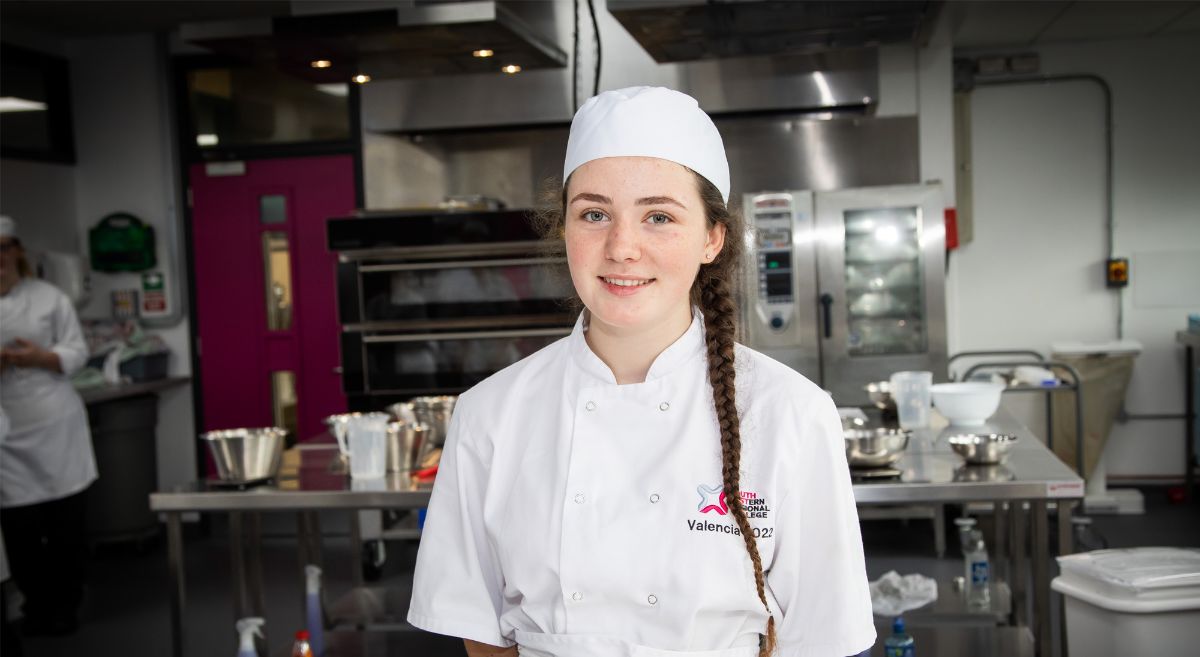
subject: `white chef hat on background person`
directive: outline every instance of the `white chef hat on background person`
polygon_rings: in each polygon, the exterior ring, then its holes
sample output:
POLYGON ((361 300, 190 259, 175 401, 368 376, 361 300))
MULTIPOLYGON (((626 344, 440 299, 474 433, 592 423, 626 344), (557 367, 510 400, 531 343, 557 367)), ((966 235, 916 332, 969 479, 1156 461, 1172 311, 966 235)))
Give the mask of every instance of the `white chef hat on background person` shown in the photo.
POLYGON ((729 168, 722 139, 712 119, 701 109, 695 99, 681 92, 661 87, 638 86, 604 92, 587 100, 574 116, 568 141, 563 176, 564 184, 573 171, 587 162, 607 157, 638 156, 665 159, 685 166, 704 177, 718 188, 727 204, 730 192, 729 168))
POLYGON ((13 238, 17 238, 17 226, 15 221, 8 215, 0 215, 0 238, 6 237, 13 238))

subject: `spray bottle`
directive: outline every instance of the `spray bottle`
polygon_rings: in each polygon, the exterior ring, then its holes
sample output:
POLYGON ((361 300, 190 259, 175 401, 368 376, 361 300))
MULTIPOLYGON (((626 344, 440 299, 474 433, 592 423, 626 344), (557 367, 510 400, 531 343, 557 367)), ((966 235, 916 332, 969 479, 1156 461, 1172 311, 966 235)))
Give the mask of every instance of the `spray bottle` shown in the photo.
POLYGON ((321 594, 321 577, 322 571, 320 567, 312 564, 305 566, 306 580, 306 624, 309 635, 309 644, 314 655, 319 656, 323 654, 323 612, 321 594))
POLYGON ((260 617, 248 617, 240 619, 236 623, 236 628, 240 638, 237 657, 259 657, 255 645, 255 636, 262 637, 261 626, 265 623, 264 619, 260 617))

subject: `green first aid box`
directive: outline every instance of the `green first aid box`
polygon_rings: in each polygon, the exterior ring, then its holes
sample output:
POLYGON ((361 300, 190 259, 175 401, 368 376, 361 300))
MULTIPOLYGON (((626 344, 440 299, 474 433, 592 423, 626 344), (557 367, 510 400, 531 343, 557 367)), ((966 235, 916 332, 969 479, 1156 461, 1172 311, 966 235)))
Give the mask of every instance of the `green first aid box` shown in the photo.
POLYGON ((154 229, 133 215, 125 213, 114 213, 105 217, 89 231, 89 247, 92 270, 104 272, 138 272, 150 269, 156 266, 156 258, 154 229))

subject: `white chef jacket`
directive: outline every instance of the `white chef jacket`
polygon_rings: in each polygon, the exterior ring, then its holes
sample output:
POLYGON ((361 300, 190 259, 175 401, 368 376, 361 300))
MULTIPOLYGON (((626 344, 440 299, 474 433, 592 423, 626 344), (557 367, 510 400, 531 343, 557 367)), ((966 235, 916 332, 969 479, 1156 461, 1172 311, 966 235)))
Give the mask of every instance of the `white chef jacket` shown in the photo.
POLYGON ((24 277, 6 295, 0 296, 0 342, 7 344, 20 337, 53 351, 59 356, 63 372, 56 373, 40 368, 6 368, 0 376, 0 403, 10 423, 8 434, 0 445, 0 507, 15 507, 59 499, 81 491, 98 477, 85 408, 69 377, 83 367, 88 357, 88 349, 72 304, 65 294, 50 284, 36 278, 24 277))
MULTIPOLYGON (((719 431, 707 371, 703 323, 697 311, 689 330, 655 359, 644 383, 618 385, 610 369, 587 347, 580 318, 572 334, 490 377, 458 398, 421 539, 408 621, 421 629, 496 645, 518 644, 521 655, 586 657, 700 655, 711 657, 755 657, 768 615, 757 595, 752 564, 723 498, 719 431)), ((872 646, 875 636, 860 533, 838 416, 830 396, 792 369, 738 344, 735 359, 742 446, 741 492, 758 541, 781 657, 845 657, 872 646)))

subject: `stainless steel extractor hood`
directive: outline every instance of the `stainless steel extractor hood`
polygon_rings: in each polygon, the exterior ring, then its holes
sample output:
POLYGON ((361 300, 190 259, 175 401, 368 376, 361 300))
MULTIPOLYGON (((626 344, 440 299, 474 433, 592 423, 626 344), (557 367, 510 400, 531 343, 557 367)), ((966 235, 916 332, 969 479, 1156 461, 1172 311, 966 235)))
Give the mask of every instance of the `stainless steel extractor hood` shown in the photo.
POLYGON ((248 20, 182 24, 180 35, 187 42, 243 60, 265 63, 312 82, 342 82, 362 73, 374 79, 427 77, 467 73, 500 73, 503 66, 518 66, 523 70, 566 67, 568 56, 553 40, 556 3, 495 0, 403 0, 387 2, 292 2, 290 15, 248 20), (472 54, 483 49, 494 53, 489 57, 479 57, 472 54), (318 61, 329 62, 325 67, 313 66, 318 61))
POLYGON ((927 0, 811 1, 737 0, 607 0, 608 10, 658 63, 764 55, 799 54, 877 46, 881 44, 919 41, 942 3, 927 0))

